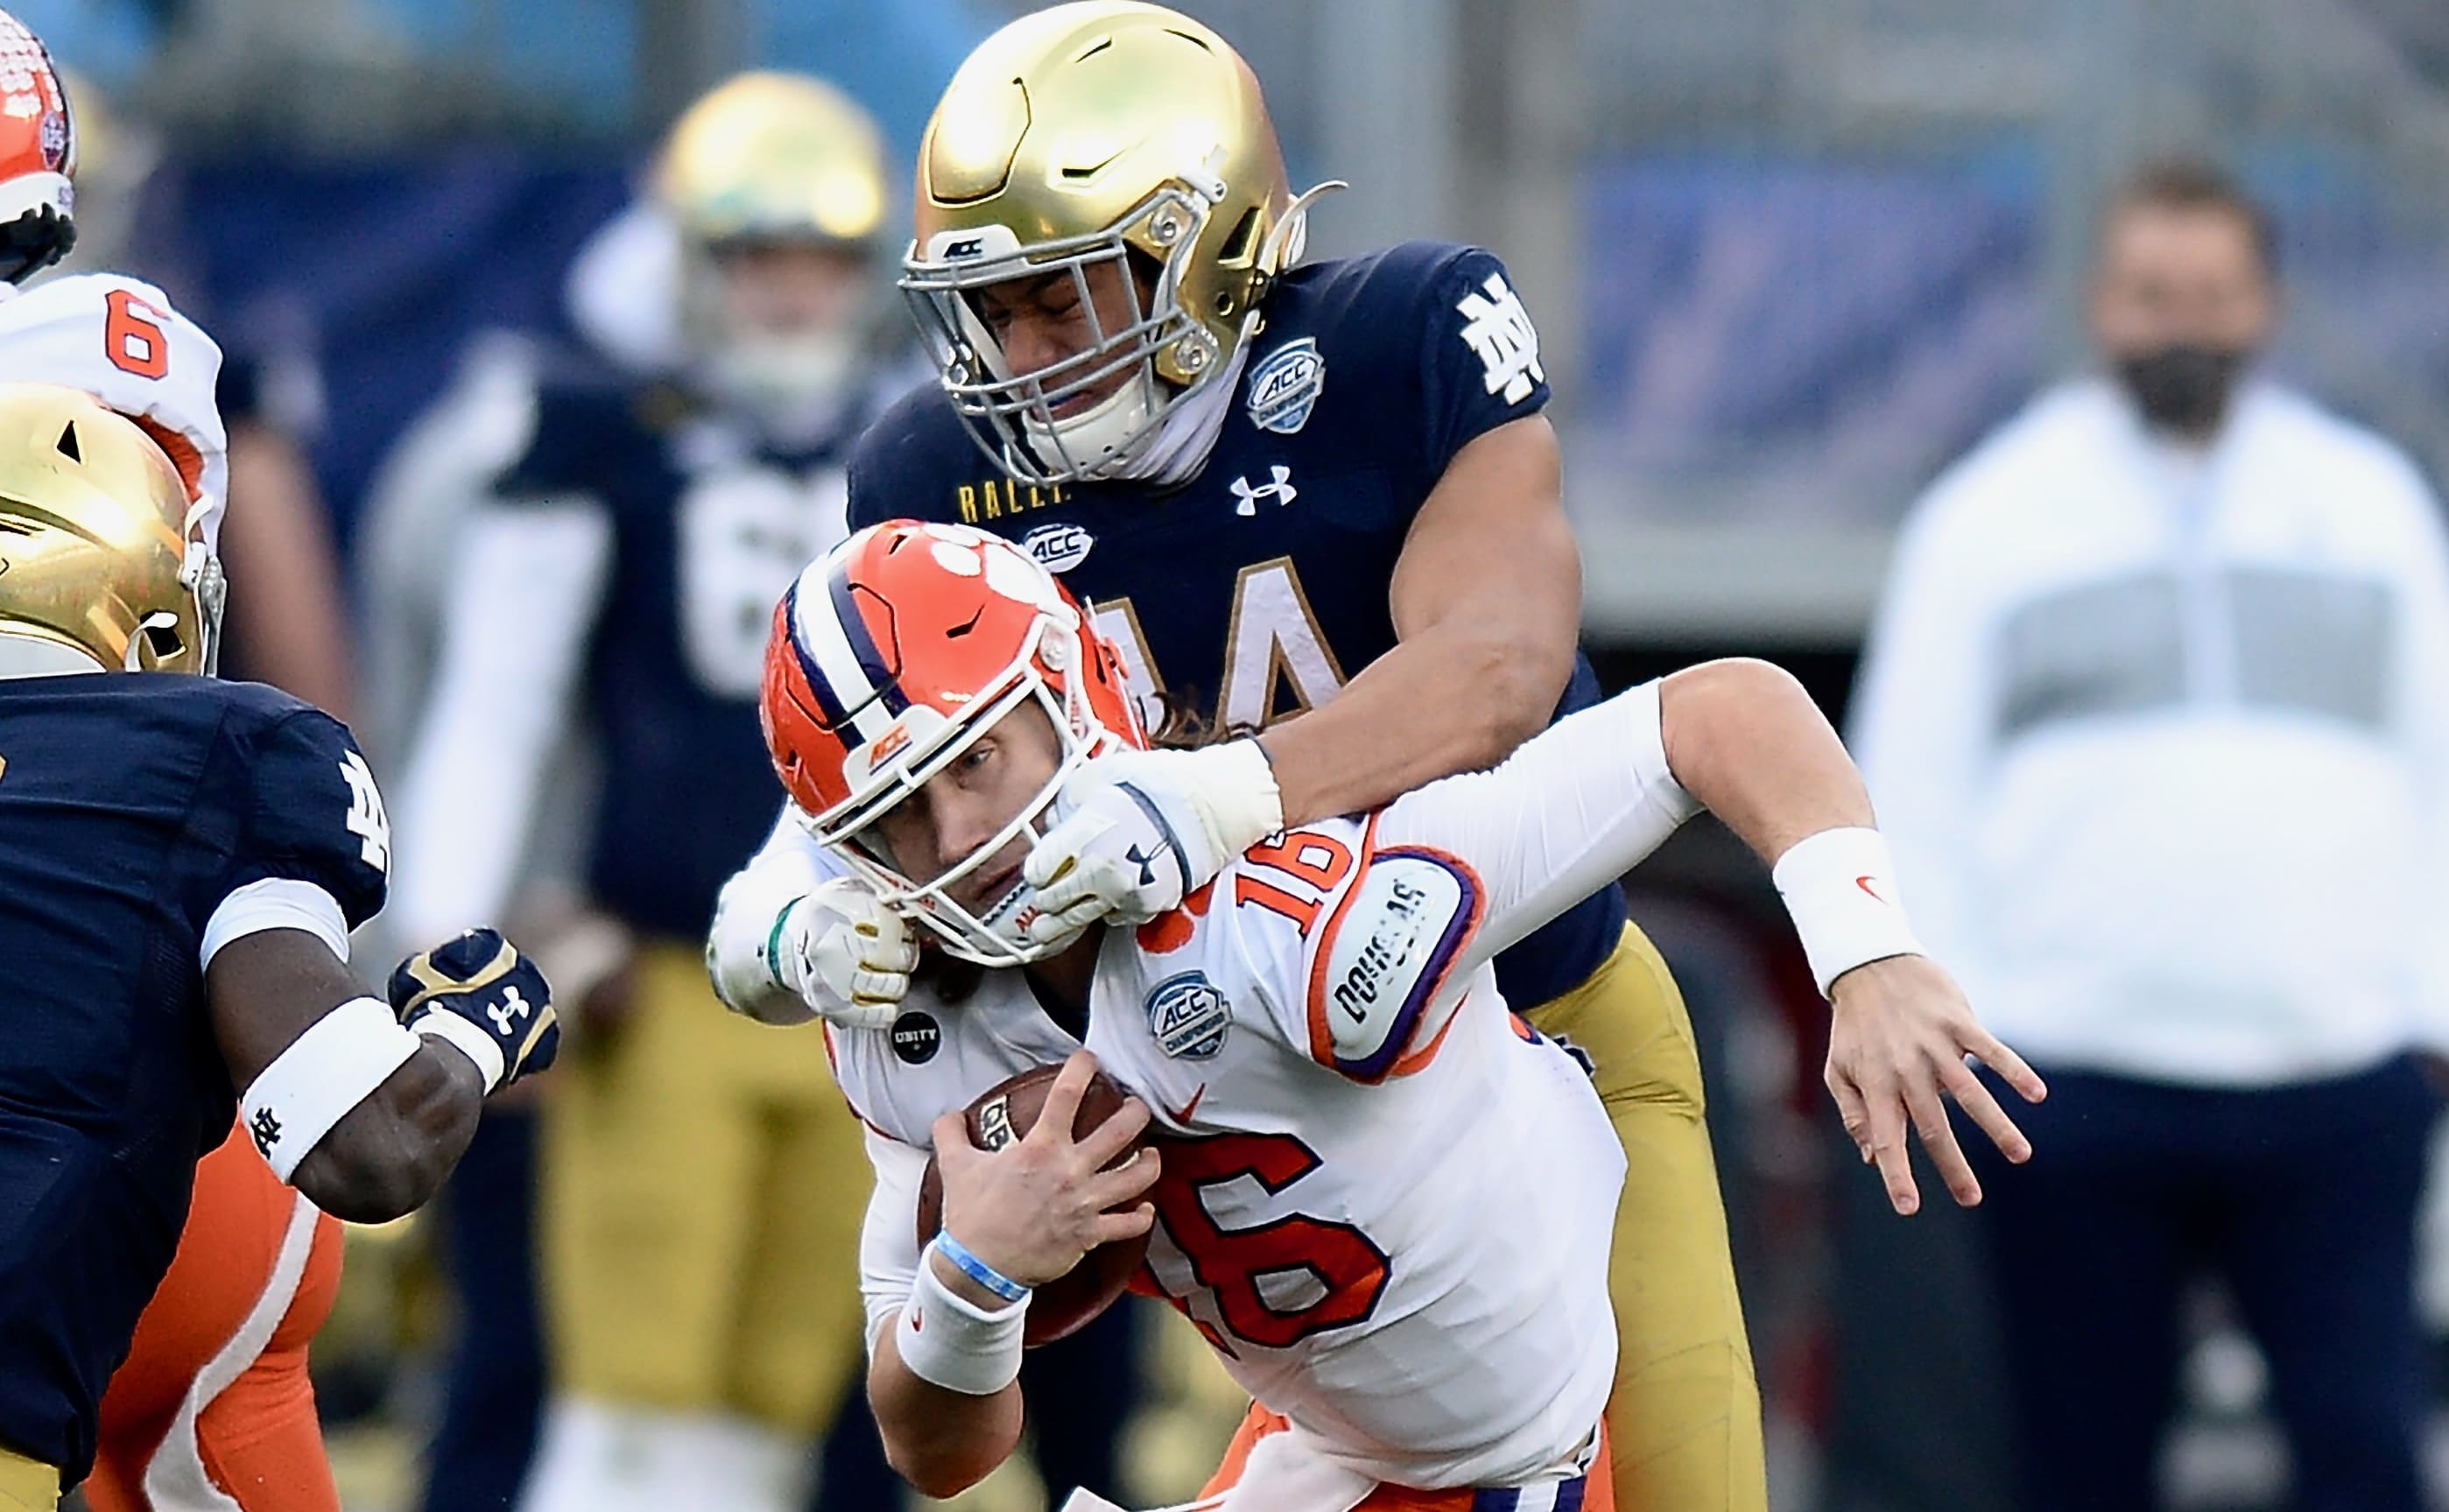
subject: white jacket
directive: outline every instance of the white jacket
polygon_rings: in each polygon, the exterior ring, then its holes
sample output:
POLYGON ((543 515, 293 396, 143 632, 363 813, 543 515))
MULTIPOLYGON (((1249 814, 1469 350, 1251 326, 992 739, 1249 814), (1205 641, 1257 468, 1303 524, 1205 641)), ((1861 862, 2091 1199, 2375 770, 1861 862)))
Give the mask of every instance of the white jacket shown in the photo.
POLYGON ((1920 931, 2000 1037, 2035 1062, 2193 1084, 2256 1086, 2350 1073, 2414 1044, 2449 1044, 2449 558, 2436 502, 2405 455, 2379 437, 2266 384, 2247 387, 2215 447, 2194 454, 2150 437, 2119 392, 2096 380, 2048 392, 1939 480, 1909 517, 1858 685, 1852 737, 1920 931))

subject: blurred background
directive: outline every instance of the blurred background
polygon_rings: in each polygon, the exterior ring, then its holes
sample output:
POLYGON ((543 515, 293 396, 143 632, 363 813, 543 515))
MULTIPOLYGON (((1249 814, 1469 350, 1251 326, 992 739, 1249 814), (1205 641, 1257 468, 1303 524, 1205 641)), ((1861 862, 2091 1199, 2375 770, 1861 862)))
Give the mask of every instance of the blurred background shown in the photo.
MULTIPOLYGON (((2080 312, 2098 201, 2125 168, 2168 148, 2212 152, 2276 210, 2289 305, 2278 366, 2331 405, 2397 439, 2436 476, 2449 458, 2449 7, 2413 0, 1179 0, 1239 45, 1265 83, 1298 182, 1352 181, 1312 221, 1316 258, 1421 235, 1475 240, 1502 254, 1540 328, 1589 583, 1587 641, 1611 685, 1707 654, 1764 654, 1793 667, 1840 718, 1897 521, 1935 472, 2085 355, 2080 312)), ((363 549, 367 500, 402 432, 504 335, 569 337, 563 279, 578 248, 627 202, 655 136, 704 88, 742 67, 786 67, 828 77, 877 113, 905 166, 935 96, 968 48, 1022 7, 998 0, 15 0, 13 8, 87 87, 87 266, 122 266, 160 282, 239 359, 254 412, 303 453, 339 560, 352 623, 404 573, 441 571, 448 542, 425 541, 420 564, 363 549)), ((1720 834, 1687 836, 1636 882, 1636 913, 1668 948, 1696 1009, 1770 1426, 1781 1509, 1923 1505, 1916 1476, 1994 1456, 1981 1285, 1941 1236, 1863 1282, 1847 1254, 1892 1242, 1874 1182, 1848 1159, 1818 1083, 1822 1012, 1760 872, 1720 834), (1966 1416, 1916 1443, 1911 1423, 1862 1429, 1863 1384, 1887 1367, 1845 1333, 1881 1285, 1919 1296, 1924 1331, 1886 1342, 1942 1370, 1966 1416)), ((349 1297, 318 1359, 354 1508, 408 1506, 451 1309, 411 1233, 357 1246, 349 1297)), ((2263 1416, 2261 1366, 2208 1302, 2169 1475, 2175 1505, 2235 1508, 2285 1505, 2285 1460, 2263 1416)), ((1181 1370, 1134 1443, 1135 1463, 1202 1462, 1217 1427, 1215 1390, 1181 1370)), ((368 710, 378 768, 406 737, 368 710)), ((359 668, 399 648, 353 644, 359 668)), ((2430 1313, 2449 1323, 2449 1279, 2430 1313)), ((1182 1490, 1161 1467, 1149 1494, 1182 1490)))

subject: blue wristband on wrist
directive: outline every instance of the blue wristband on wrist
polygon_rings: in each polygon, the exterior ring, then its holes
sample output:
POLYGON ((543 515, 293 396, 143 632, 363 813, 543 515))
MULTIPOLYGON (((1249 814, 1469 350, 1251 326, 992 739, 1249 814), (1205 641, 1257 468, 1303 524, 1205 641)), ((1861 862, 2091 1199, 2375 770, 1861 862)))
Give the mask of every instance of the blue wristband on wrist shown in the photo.
POLYGON ((1032 1289, 1002 1274, 971 1253, 947 1231, 939 1231, 932 1244, 966 1275, 1006 1302, 1017 1303, 1029 1298, 1032 1289))

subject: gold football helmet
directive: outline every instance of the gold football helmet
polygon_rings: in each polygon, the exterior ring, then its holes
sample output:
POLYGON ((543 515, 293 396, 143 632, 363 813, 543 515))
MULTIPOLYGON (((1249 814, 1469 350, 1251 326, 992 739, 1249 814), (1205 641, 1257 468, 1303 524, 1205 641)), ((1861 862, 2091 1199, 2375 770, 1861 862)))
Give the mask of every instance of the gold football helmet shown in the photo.
POLYGON ((861 269, 858 297, 843 320, 777 331, 747 324, 731 314, 724 284, 726 258, 746 249, 798 246, 829 249, 864 264, 877 257, 888 201, 884 143, 873 118, 842 93, 814 77, 759 70, 733 77, 694 103, 672 127, 651 176, 651 195, 682 235, 682 335, 717 394, 778 419, 828 407, 848 382, 858 362, 874 312, 873 269, 861 269))
POLYGON ((915 234, 901 278, 954 406, 993 460, 1025 482, 1058 482, 1118 475, 1147 450, 1167 415, 1193 393, 1230 377, 1272 279, 1301 258, 1304 207, 1326 184, 1295 200, 1258 81, 1244 61, 1212 29, 1177 12, 1135 0, 1078 0, 1021 18, 997 32, 969 56, 937 105, 922 143, 916 187, 915 234), (986 285, 1068 272, 1092 328, 1087 349, 1034 373, 1014 373, 972 299, 986 285), (1090 297, 1090 269, 1116 264, 1131 297, 1130 319, 1109 331, 1090 297), (1097 402, 1058 418, 1061 406, 1093 393, 1097 402))
POLYGON ((220 614, 218 572, 200 577, 187 571, 189 494, 168 456, 139 426, 81 391, 45 383, 0 383, 0 666, 20 670, 208 671, 220 614))

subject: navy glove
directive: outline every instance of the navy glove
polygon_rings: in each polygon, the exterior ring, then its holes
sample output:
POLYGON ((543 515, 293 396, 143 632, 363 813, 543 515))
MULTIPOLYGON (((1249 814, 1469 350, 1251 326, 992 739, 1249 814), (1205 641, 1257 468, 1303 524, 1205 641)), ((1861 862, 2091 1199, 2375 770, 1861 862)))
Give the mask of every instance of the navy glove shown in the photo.
POLYGON ((418 1034, 448 1041, 475 1062, 490 1091, 550 1065, 558 1047, 559 1033, 550 987, 541 972, 495 929, 469 929, 442 945, 409 957, 396 967, 389 981, 387 997, 404 1026, 418 1034))

